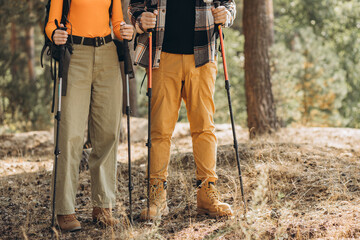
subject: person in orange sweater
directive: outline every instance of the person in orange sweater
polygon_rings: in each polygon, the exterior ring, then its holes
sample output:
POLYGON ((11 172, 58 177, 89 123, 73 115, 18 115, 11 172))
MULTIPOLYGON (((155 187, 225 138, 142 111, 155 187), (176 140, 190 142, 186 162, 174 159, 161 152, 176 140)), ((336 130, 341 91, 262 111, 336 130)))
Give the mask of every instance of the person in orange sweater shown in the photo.
POLYGON ((122 102, 122 87, 120 69, 116 48, 112 40, 110 22, 116 38, 131 40, 133 36, 133 26, 124 23, 121 0, 113 0, 111 9, 111 0, 94 0, 90 2, 86 0, 71 0, 65 31, 56 28, 55 19, 60 23, 62 12, 63 0, 52 0, 49 15, 49 20, 45 29, 47 36, 57 45, 61 45, 69 41, 73 44, 73 53, 71 57, 68 73, 67 95, 62 98, 62 119, 60 123, 59 148, 61 152, 58 162, 58 173, 56 181, 57 191, 55 202, 55 210, 59 227, 63 230, 72 231, 81 230, 81 225, 75 215, 75 200, 78 183, 79 168, 86 125, 90 115, 90 121, 91 141, 93 145, 93 149, 89 158, 89 165, 91 176, 91 188, 93 209, 92 216, 94 222, 99 222, 106 225, 116 225, 119 221, 112 216, 111 208, 115 206, 116 190, 116 166, 117 150, 120 128, 120 122, 122 102), (71 32, 73 37, 68 37, 71 32))

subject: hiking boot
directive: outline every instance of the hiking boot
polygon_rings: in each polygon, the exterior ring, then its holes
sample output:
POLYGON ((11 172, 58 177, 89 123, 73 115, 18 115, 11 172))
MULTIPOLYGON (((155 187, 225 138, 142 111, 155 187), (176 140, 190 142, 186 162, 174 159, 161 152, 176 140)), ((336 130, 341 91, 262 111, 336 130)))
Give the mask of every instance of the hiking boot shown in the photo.
POLYGON ((109 208, 105 208, 95 207, 94 206, 92 214, 93 222, 96 223, 100 223, 101 225, 108 226, 114 226, 119 224, 120 222, 120 221, 112 216, 112 213, 110 209, 109 208))
POLYGON ((202 182, 203 181, 199 180, 197 182, 198 189, 197 194, 197 212, 201 214, 206 214, 212 217, 219 217, 226 216, 230 217, 233 216, 233 212, 229 204, 223 203, 220 198, 220 194, 216 188, 215 186, 215 182, 210 181, 206 181, 202 182))
POLYGON ((141 212, 140 219, 143 220, 160 220, 162 215, 166 216, 169 212, 169 211, 166 200, 166 194, 167 182, 159 179, 150 179, 150 204, 149 213, 147 207, 147 205, 141 212))
POLYGON ((57 221, 59 226, 61 230, 73 232, 76 231, 81 230, 81 225, 79 221, 76 218, 75 214, 71 214, 67 215, 57 215, 57 221))

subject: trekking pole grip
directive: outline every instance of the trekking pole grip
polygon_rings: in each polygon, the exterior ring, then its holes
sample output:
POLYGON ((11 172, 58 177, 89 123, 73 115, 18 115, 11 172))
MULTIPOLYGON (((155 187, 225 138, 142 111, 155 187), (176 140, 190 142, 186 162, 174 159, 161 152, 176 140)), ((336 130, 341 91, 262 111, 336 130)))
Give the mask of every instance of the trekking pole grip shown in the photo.
POLYGON ((124 50, 125 54, 128 52, 128 41, 129 40, 125 39, 123 41, 124 46, 124 50))
MULTIPOLYGON (((214 1, 214 7, 216 8, 220 7, 220 1, 214 1)), ((215 28, 219 30, 219 29, 221 26, 221 24, 215 24, 215 28)))
POLYGON ((129 41, 125 39, 123 40, 124 48, 124 68, 125 74, 130 74, 132 71, 131 65, 132 67, 132 65, 130 53, 128 42, 129 41))
MULTIPOLYGON (((63 44, 58 47, 60 47, 60 51, 59 66, 58 77, 60 78, 64 77, 62 76, 63 74, 63 59, 65 51, 65 45, 63 44)), ((57 29, 59 29, 65 31, 68 29, 65 27, 60 27, 57 19, 55 19, 55 23, 57 27, 57 29)))
MULTIPOLYGON (((146 3, 146 7, 147 11, 152 13, 157 9, 155 8, 151 5, 152 0, 151 2, 151 0, 147 0, 146 3)), ((148 33, 156 31, 155 30, 155 28, 150 28, 152 29, 147 29, 147 31, 148 33)))
POLYGON ((155 28, 149 28, 151 29, 147 29, 147 31, 148 33, 156 31, 155 30, 155 28))

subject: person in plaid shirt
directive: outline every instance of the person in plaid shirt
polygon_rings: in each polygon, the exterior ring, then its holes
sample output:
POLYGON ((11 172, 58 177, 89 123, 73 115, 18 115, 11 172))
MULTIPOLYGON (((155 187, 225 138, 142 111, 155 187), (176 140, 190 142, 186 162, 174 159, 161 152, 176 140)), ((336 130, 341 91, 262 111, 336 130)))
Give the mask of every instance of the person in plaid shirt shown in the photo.
POLYGON ((220 0, 220 6, 216 8, 209 0, 131 0, 128 12, 132 23, 135 27, 137 32, 135 56, 134 63, 148 69, 148 29, 155 29, 153 36, 153 91, 151 115, 151 130, 152 140, 150 173, 150 211, 148 216, 147 207, 141 211, 141 219, 158 219, 169 212, 166 200, 166 194, 168 170, 170 155, 171 138, 178 116, 182 98, 186 105, 193 145, 193 152, 196 165, 196 175, 198 188, 197 195, 197 209, 199 213, 207 214, 213 217, 222 216, 233 216, 231 206, 220 201, 220 195, 215 186, 218 178, 216 174, 216 152, 217 142, 213 117, 215 109, 213 97, 217 70, 216 59, 217 55, 216 46, 217 34, 215 24, 220 24, 226 27, 231 26, 235 18, 236 10, 234 0, 220 0))

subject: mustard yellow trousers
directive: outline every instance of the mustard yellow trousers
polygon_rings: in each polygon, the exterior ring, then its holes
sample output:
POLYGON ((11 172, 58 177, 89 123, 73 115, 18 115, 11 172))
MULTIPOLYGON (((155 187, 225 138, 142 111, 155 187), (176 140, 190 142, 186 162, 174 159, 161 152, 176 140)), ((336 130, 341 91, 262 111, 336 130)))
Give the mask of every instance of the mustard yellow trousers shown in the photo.
POLYGON ((69 66, 67 95, 62 98, 62 103, 59 139, 59 148, 61 152, 59 156, 56 184, 56 214, 61 215, 71 214, 75 212, 75 199, 78 188, 79 166, 82 154, 82 147, 84 143, 84 133, 90 115, 90 136, 93 147, 89 160, 89 166, 91 177, 91 184, 92 202, 94 206, 106 208, 115 207, 116 187, 116 164, 122 102, 122 88, 119 61, 114 43, 111 42, 100 47, 96 47, 80 45, 74 45, 74 49, 69 66), (91 104, 90 114, 88 109, 91 104))
POLYGON ((151 134, 152 142, 150 172, 150 178, 158 178, 166 181, 168 174, 168 166, 170 159, 170 153, 171 139, 178 117, 182 98, 185 103, 187 111, 187 116, 189 121, 193 147, 193 153, 196 165, 196 179, 209 179, 217 180, 216 169, 216 154, 217 140, 214 133, 215 129, 213 118, 215 109, 213 95, 214 97, 215 82, 217 71, 216 63, 210 62, 203 66, 196 68, 195 65, 194 55, 173 54, 162 52, 161 55, 159 68, 153 70, 153 79, 152 88, 153 94, 151 104, 151 134))

